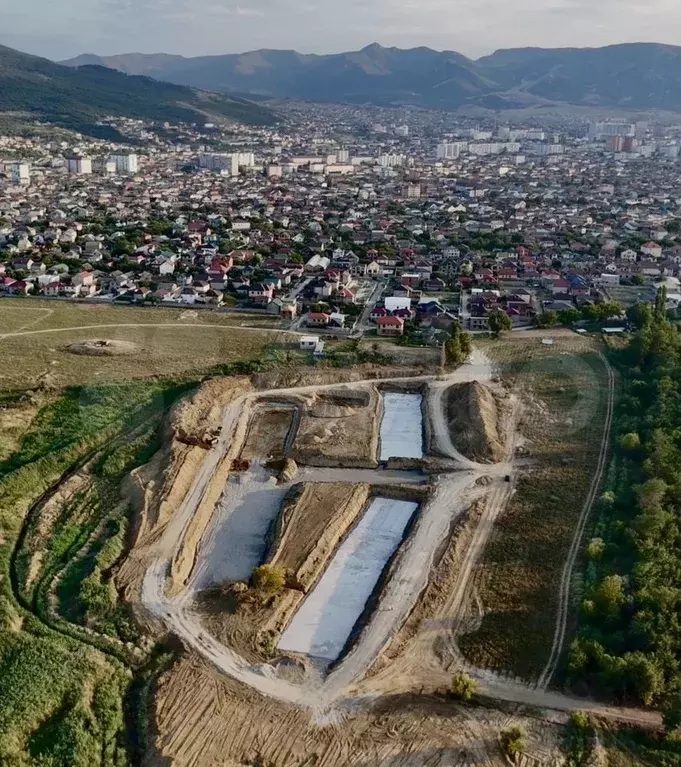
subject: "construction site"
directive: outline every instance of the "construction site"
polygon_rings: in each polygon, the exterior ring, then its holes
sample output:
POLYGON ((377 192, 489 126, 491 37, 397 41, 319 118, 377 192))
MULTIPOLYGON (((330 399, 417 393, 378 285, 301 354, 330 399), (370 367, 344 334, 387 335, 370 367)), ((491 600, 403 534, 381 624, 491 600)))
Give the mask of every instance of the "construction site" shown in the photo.
POLYGON ((452 372, 398 368, 318 372, 313 380, 294 375, 210 380, 173 412, 166 448, 132 474, 128 491, 140 511, 135 545, 117 577, 150 629, 178 636, 188 651, 159 681, 155 697, 154 763, 237 765, 503 765, 498 733, 516 722, 527 732, 526 764, 562 764, 556 726, 578 709, 626 720, 627 712, 562 694, 549 688, 569 645, 574 566, 607 458, 614 382, 607 361, 585 340, 566 332, 549 342, 539 334, 479 346, 466 363, 452 372), (455 673, 470 674, 487 706, 458 705, 448 694, 455 673), (568 497, 570 508, 557 508, 568 497))

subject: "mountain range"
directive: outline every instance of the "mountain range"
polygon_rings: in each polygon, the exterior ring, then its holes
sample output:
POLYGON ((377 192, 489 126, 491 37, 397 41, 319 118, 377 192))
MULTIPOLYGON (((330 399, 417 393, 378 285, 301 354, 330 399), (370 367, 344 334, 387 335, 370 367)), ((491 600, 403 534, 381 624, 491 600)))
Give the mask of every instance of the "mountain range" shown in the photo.
POLYGON ((270 110, 246 100, 160 81, 152 78, 123 73, 103 66, 68 67, 0 45, 0 112, 27 113, 53 123, 94 135, 111 136, 111 130, 97 124, 101 117, 120 116, 172 122, 204 122, 209 119, 224 118, 255 124, 272 124, 277 119, 270 110))
POLYGON ((374 43, 358 51, 327 55, 302 54, 288 50, 259 50, 246 53, 188 58, 169 54, 127 54, 103 57, 87 54, 61 63, 69 66, 98 65, 134 75, 143 75, 172 83, 227 93, 241 93, 268 97, 383 105, 403 104, 433 108, 452 109, 463 106, 484 106, 496 109, 555 104, 646 109, 681 110, 681 47, 651 43, 635 43, 588 49, 573 48, 555 49, 528 48, 501 50, 475 61, 453 51, 437 51, 424 47, 410 49, 386 48, 374 43))

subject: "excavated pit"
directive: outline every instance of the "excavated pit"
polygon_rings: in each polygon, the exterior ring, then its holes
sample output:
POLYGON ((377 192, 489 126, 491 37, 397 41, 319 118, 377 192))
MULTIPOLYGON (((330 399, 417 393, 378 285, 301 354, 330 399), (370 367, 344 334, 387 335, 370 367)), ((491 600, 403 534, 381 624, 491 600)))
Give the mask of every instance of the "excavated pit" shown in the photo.
POLYGON ((279 642, 279 651, 301 654, 328 662, 335 662, 343 652, 348 640, 374 591, 383 571, 402 541, 406 530, 418 507, 418 503, 387 498, 376 497, 342 544, 321 578, 288 625, 279 642))

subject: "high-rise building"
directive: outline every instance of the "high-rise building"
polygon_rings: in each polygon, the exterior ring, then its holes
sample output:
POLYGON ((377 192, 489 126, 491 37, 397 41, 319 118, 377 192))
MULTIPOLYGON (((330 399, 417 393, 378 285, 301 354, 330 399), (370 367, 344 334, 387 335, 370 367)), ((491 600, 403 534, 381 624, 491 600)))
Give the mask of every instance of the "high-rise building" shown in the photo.
POLYGON ((636 129, 633 124, 624 122, 595 122, 590 123, 589 136, 592 140, 619 136, 626 137, 635 137, 636 133, 636 129))
POLYGON ((30 183, 30 167, 28 163, 22 162, 15 162, 12 166, 12 182, 15 184, 25 185, 30 183))
POLYGON ((624 151, 625 143, 625 137, 619 135, 616 135, 608 137, 606 144, 608 151, 612 151, 618 153, 624 151))
POLYGON ((404 165, 406 159, 404 155, 400 154, 384 154, 379 156, 377 161, 379 166, 384 167, 390 168, 397 167, 404 165))
POLYGON ((76 175, 88 175, 92 173, 92 160, 88 156, 76 153, 65 155, 66 166, 67 172, 76 175))
POLYGON ((460 152, 460 147, 458 143, 450 143, 444 142, 437 145, 436 152, 437 159, 445 160, 458 159, 460 152))
POLYGON ((402 192, 404 198, 409 199, 419 199, 421 196, 421 188, 420 184, 413 183, 409 183, 404 185, 402 192))
POLYGON ((123 175, 131 175, 137 173, 138 169, 138 159, 136 154, 128 152, 113 152, 110 157, 110 161, 114 163, 116 168, 116 172, 123 175))
POLYGON ((348 162, 350 154, 348 150, 342 149, 336 153, 337 161, 340 164, 344 164, 348 162))

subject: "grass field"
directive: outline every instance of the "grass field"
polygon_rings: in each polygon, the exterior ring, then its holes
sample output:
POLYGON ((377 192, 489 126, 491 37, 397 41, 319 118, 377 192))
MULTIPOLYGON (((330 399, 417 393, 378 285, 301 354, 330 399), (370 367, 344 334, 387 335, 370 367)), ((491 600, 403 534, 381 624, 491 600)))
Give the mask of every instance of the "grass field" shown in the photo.
POLYGON ((199 371, 245 359, 256 359, 262 355, 268 343, 282 339, 270 318, 165 309, 150 309, 4 299, 0 303, 0 351, 4 363, 0 372, 0 390, 37 386, 46 376, 51 387, 159 376, 175 376, 191 371, 199 371), (136 345, 134 353, 118 356, 87 356, 73 354, 65 348, 76 341, 103 339, 129 342, 136 345), (154 327, 127 327, 107 328, 89 327, 118 324, 154 325, 154 327), (264 330, 240 329, 240 325, 254 325, 264 330), (264 327, 272 327, 274 332, 267 332, 264 327), (5 335, 22 332, 26 335, 5 335), (184 322, 192 326, 181 327, 184 322))
POLYGON ((485 346, 486 353, 502 367, 502 374, 522 401, 520 455, 530 463, 519 479, 515 495, 498 522, 474 577, 474 585, 485 611, 476 631, 459 638, 460 649, 475 666, 513 673, 528 680, 537 679, 548 659, 555 627, 561 574, 596 465, 603 431, 607 396, 607 374, 602 360, 590 349, 591 341, 572 335, 556 337, 552 347, 528 339, 493 342, 485 346))

